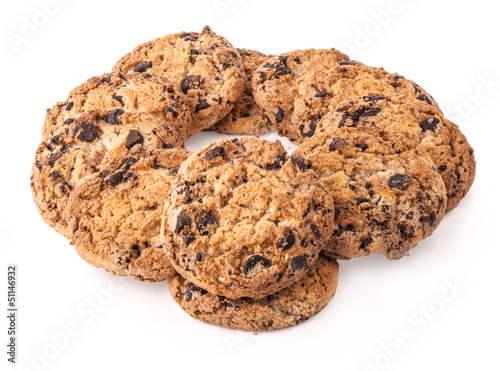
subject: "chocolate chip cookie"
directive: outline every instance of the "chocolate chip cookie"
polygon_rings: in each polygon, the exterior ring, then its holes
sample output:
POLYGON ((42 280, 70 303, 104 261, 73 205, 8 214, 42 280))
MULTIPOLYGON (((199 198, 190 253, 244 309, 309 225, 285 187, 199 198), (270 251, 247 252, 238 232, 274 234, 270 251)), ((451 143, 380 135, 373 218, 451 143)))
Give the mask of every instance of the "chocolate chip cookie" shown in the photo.
POLYGON ((171 295, 181 308, 193 317, 202 321, 219 326, 247 331, 269 331, 297 325, 321 311, 335 295, 338 281, 338 264, 334 259, 321 255, 305 276, 292 285, 277 292, 260 299, 245 298, 237 299, 229 299, 225 297, 212 294, 188 281, 179 275, 168 281, 168 285, 171 295))
POLYGON ((244 91, 247 78, 242 63, 241 58, 236 49, 224 38, 215 34, 207 25, 201 33, 189 32, 168 35, 148 42, 138 46, 130 53, 121 58, 113 68, 114 72, 131 73, 129 72, 155 74, 165 77, 174 84, 184 97, 188 99, 194 121, 189 136, 213 125, 231 111, 236 101, 240 98, 244 91))
POLYGON ((44 137, 49 136, 51 131, 57 130, 58 127, 68 123, 74 115, 93 109, 119 108, 123 110, 134 110, 149 113, 162 121, 166 130, 175 131, 177 136, 181 138, 182 144, 188 138, 187 133, 191 123, 191 117, 186 101, 176 88, 164 78, 158 76, 137 74, 124 75, 116 73, 112 73, 92 78, 71 91, 66 101, 57 103, 54 107, 48 110, 42 132, 44 137))
POLYGON ((460 131, 457 126, 446 120, 438 109, 418 100, 410 104, 398 104, 393 101, 393 96, 376 96, 369 95, 346 100, 338 105, 319 122, 316 132, 335 132, 336 128, 362 126, 379 128, 383 130, 403 134, 419 144, 432 160, 443 179, 447 190, 447 212, 451 211, 467 193, 473 183, 475 175, 475 163, 473 151, 464 135, 460 131))
POLYGON ((299 144, 313 136, 319 122, 323 116, 332 110, 342 101, 354 97, 368 95, 393 96, 394 101, 400 103, 410 103, 416 100, 423 101, 432 106, 438 107, 432 97, 416 84, 400 75, 388 73, 381 68, 369 67, 355 61, 341 60, 336 63, 324 64, 321 60, 307 65, 307 69, 296 72, 297 68, 290 58, 281 57, 283 62, 265 63, 259 67, 253 76, 254 97, 259 105, 276 125, 279 135, 287 137, 292 141, 299 144))
POLYGON ((303 161, 288 156, 280 141, 272 142, 256 138, 247 137, 240 139, 222 139, 192 154, 181 166, 173 184, 170 196, 166 201, 164 220, 165 241, 171 262, 177 272, 194 284, 212 293, 234 299, 244 297, 262 298, 295 282, 304 276, 317 258, 319 252, 334 229, 334 206, 332 197, 317 175, 305 166, 303 161))
POLYGON ((306 166, 314 169, 328 186, 337 204, 335 218, 338 225, 331 236, 323 251, 330 256, 347 259, 375 253, 384 254, 389 259, 398 259, 403 256, 421 240, 430 235, 440 223, 445 211, 447 199, 445 184, 431 160, 424 156, 424 151, 413 142, 401 134, 385 132, 374 128, 354 127, 337 129, 334 133, 317 135, 300 145, 293 155, 303 160, 306 166))
POLYGON ((161 129, 162 122, 155 117, 145 112, 125 111, 120 108, 104 110, 94 110, 66 119, 63 127, 51 132, 51 136, 44 138, 36 151, 31 178, 31 184, 34 201, 42 217, 47 224, 66 237, 71 239, 71 232, 66 224, 65 210, 70 192, 84 176, 100 171, 102 167, 128 154, 142 154, 154 149, 171 148, 173 143, 178 143, 179 139, 174 133, 161 129))
POLYGON ((181 164, 189 155, 189 151, 174 149, 152 151, 144 157, 134 156, 124 156, 99 172, 84 178, 71 193, 67 208, 68 224, 73 236, 72 241, 79 255, 89 263, 118 275, 126 275, 138 280, 153 282, 165 280, 176 274, 166 256, 160 232, 164 201, 169 192, 173 178, 181 164))
POLYGON ((253 50, 243 49, 237 49, 241 57, 247 76, 247 80, 244 93, 236 102, 234 107, 229 114, 213 126, 204 130, 213 131, 224 134, 239 135, 250 135, 257 136, 275 130, 274 124, 269 120, 255 102, 252 94, 251 77, 260 64, 267 60, 270 56, 261 53, 253 50))

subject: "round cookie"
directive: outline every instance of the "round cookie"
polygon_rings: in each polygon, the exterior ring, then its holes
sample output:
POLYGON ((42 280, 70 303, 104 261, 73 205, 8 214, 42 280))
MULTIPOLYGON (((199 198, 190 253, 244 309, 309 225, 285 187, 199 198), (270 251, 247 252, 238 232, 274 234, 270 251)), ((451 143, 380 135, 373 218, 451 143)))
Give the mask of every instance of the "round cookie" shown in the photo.
POLYGON ((389 259, 398 259, 403 256, 421 240, 430 235, 440 223, 446 207, 446 190, 442 179, 434 165, 412 141, 400 134, 384 132, 374 128, 356 127, 339 129, 329 134, 318 134, 298 147, 293 154, 304 161, 305 165, 315 170, 329 188, 332 195, 336 202, 336 214, 335 219, 338 225, 322 252, 331 256, 346 259, 375 253, 384 254, 389 259))
POLYGON ((316 174, 294 158, 289 157, 279 141, 271 142, 257 138, 245 137, 231 140, 224 138, 194 153, 181 165, 165 205, 164 228, 166 245, 172 264, 177 272, 196 285, 213 293, 235 299, 242 297, 262 298, 295 282, 302 277, 317 258, 319 252, 334 229, 334 204, 329 192, 316 174))
POLYGON ((379 128, 383 130, 403 134, 419 144, 432 160, 443 179, 447 190, 447 212, 451 211, 467 193, 473 183, 475 175, 475 163, 473 151, 464 135, 460 131, 457 126, 445 119, 440 111, 436 108, 418 100, 410 104, 400 104, 394 103, 391 96, 364 96, 349 99, 339 104, 318 123, 316 133, 327 132, 335 132, 336 128, 362 126, 379 128))
POLYGON ((200 34, 195 32, 173 34, 152 40, 138 46, 130 53, 121 58, 113 68, 114 72, 128 73, 132 72, 156 74, 165 77, 175 85, 188 100, 194 121, 189 136, 194 134, 213 125, 231 111, 235 103, 243 93, 245 87, 246 77, 240 56, 235 48, 224 38, 215 34, 207 25, 200 34))
POLYGON ((174 177, 180 165, 189 155, 188 151, 176 149, 152 151, 144 157, 134 156, 125 156, 99 172, 84 178, 71 193, 67 208, 68 224, 73 236, 72 242, 80 256, 89 263, 118 275, 126 275, 138 280, 153 282, 161 281, 174 276, 175 272, 164 252, 162 237, 160 232, 164 201, 168 194, 174 177))
POLYGON ((321 61, 317 61, 307 70, 296 73, 294 68, 288 68, 289 74, 285 74, 274 64, 263 63, 253 75, 254 96, 257 103, 277 126, 278 134, 287 137, 292 141, 299 144, 313 136, 321 118, 343 100, 354 97, 368 95, 394 96, 394 101, 401 103, 410 103, 416 100, 424 101, 430 105, 437 106, 431 96, 425 92, 417 84, 396 74, 391 74, 380 68, 370 67, 354 61, 339 61, 338 65, 332 64, 324 65, 321 61))
POLYGON ((234 108, 221 120, 213 126, 204 130, 212 131, 224 134, 237 135, 250 135, 257 136, 275 130, 274 124, 268 119, 256 103, 252 94, 251 77, 260 64, 267 60, 269 56, 253 50, 245 49, 237 49, 242 59, 243 66, 247 75, 247 80, 244 93, 236 102, 234 108))
POLYGON ((193 317, 207 323, 228 328, 249 331, 268 331, 298 325, 321 311, 334 296, 337 288, 339 266, 335 260, 321 254, 317 260, 303 278, 290 286, 261 299, 242 298, 238 299, 230 299, 210 293, 196 286, 179 275, 168 281, 170 294, 183 310, 193 317))
POLYGON ((31 177, 31 184, 34 201, 42 217, 47 224, 66 237, 71 239, 71 232, 68 227, 64 213, 70 192, 84 176, 100 171, 102 167, 128 154, 142 154, 154 149, 171 148, 173 143, 179 143, 179 138, 165 130, 160 129, 162 122, 145 112, 125 111, 118 109, 94 110, 83 113, 67 120, 67 124, 57 130, 52 132, 50 136, 43 139, 36 152, 31 177))
POLYGON ((131 74, 126 76, 116 73, 112 73, 92 78, 71 91, 66 101, 57 103, 54 107, 48 110, 42 132, 43 137, 50 136, 52 131, 63 125, 74 116, 83 112, 94 109, 100 109, 119 108, 123 110, 134 110, 148 113, 163 121, 166 130, 177 131, 176 135, 180 137, 183 143, 188 137, 187 133, 190 129, 191 121, 191 116, 185 99, 175 87, 164 78, 152 75, 131 74))

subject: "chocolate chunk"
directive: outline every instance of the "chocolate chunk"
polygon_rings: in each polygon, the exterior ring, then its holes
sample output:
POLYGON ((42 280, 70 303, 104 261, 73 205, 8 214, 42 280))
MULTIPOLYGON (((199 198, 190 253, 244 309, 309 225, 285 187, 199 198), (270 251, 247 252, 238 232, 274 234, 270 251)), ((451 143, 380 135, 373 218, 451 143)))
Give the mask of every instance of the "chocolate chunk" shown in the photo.
POLYGON ((364 143, 358 143, 360 144, 356 144, 355 147, 359 148, 363 151, 364 151, 369 147, 364 143))
POLYGON ((247 275, 259 264, 260 264, 265 268, 269 268, 271 264, 269 260, 259 255, 252 255, 245 263, 243 268, 243 272, 246 276, 247 275))
POLYGON ((81 141, 90 143, 91 142, 98 138, 100 134, 100 131, 98 127, 91 123, 81 123, 74 128, 74 132, 75 136, 77 133, 77 139, 81 141))
POLYGON ((113 110, 105 117, 104 121, 109 124, 114 125, 121 125, 122 123, 121 119, 120 121, 120 116, 124 114, 124 110, 123 110, 119 108, 113 110))
POLYGON ((294 272, 301 269, 307 269, 309 270, 310 268, 307 261, 307 256, 303 255, 301 255, 294 257, 291 261, 290 266, 292 270, 292 272, 294 272))
POLYGON ((203 255, 201 253, 197 253, 195 257, 195 259, 197 262, 201 262, 203 259, 203 255))
POLYGON ((172 113, 172 114, 174 118, 178 117, 179 113, 177 109, 176 110, 176 105, 171 105, 166 108, 166 111, 172 113))
POLYGON ((435 212, 431 212, 429 215, 425 215, 420 217, 419 221, 423 224, 428 224, 432 227, 435 223, 437 218, 435 212))
POLYGON ((282 108, 278 108, 276 114, 276 123, 279 123, 283 120, 284 116, 284 112, 282 108))
POLYGON ((218 157, 224 157, 224 152, 223 148, 218 146, 215 146, 207 150, 203 156, 203 159, 207 160, 211 160, 218 157))
POLYGON ((134 72, 142 73, 146 71, 147 69, 151 68, 153 64, 152 61, 143 61, 134 67, 134 72))
POLYGON ((377 107, 376 107, 369 110, 363 112, 359 117, 362 118, 370 117, 375 116, 379 113, 381 112, 381 108, 377 107))
POLYGON ((58 153, 53 153, 49 155, 48 159, 48 163, 50 167, 54 167, 56 161, 63 156, 63 153, 61 152, 56 152, 58 153))
POLYGON ((302 132, 302 136, 304 137, 308 137, 308 138, 313 136, 316 130, 317 126, 315 121, 311 121, 309 124, 309 129, 307 132, 305 131, 302 132))
POLYGON ((173 147, 170 143, 164 142, 162 144, 162 148, 165 149, 172 149, 173 147))
POLYGON ((74 119, 73 118, 69 118, 63 121, 64 126, 65 125, 69 125, 74 122, 74 119))
POLYGON ((198 102, 200 103, 195 107, 195 113, 197 113, 203 110, 211 107, 207 100, 208 99, 202 99, 198 102))
POLYGON ((196 89, 200 88, 201 82, 201 76, 199 75, 187 75, 181 82, 180 88, 183 93, 185 94, 191 89, 196 89))
POLYGON ((113 99, 117 101, 123 106, 124 106, 124 104, 123 97, 119 95, 116 94, 112 96, 113 99))
POLYGON ((129 157, 125 162, 125 166, 124 164, 123 170, 127 171, 128 169, 129 171, 130 167, 134 165, 134 164, 139 160, 133 157, 129 157))
POLYGON ((266 167, 267 170, 279 170, 283 165, 286 160, 286 155, 285 153, 281 153, 276 159, 274 163, 270 164, 269 163, 266 167))
POLYGON ((406 191, 412 184, 414 179, 410 176, 405 174, 395 174, 389 178, 388 183, 389 187, 393 189, 394 188, 398 189, 402 191, 406 191))
POLYGON ((443 172, 447 170, 447 165, 441 165, 438 167, 438 171, 440 172, 443 172))
POLYGON ((310 224, 311 229, 315 238, 318 239, 321 237, 321 234, 319 230, 315 224, 310 224))
POLYGON ((309 169, 309 168, 306 164, 304 159, 299 157, 293 156, 291 156, 291 159, 294 164, 302 171, 305 171, 309 169))
POLYGON ((316 98, 323 98, 323 97, 331 95, 331 94, 325 91, 322 91, 317 93, 313 96, 316 98))
POLYGON ((69 104, 68 102, 65 108, 66 111, 69 111, 73 108, 74 104, 73 102, 69 102, 69 104))
POLYGON ((417 96, 417 100, 418 98, 419 100, 427 102, 430 105, 432 105, 432 102, 428 96, 424 94, 420 94, 422 95, 417 96))
POLYGON ((122 182, 124 179, 123 175, 124 173, 120 171, 112 174, 109 176, 109 184, 112 186, 110 187, 114 187, 122 182))
POLYGON ((372 243, 372 239, 370 235, 368 235, 368 237, 363 240, 360 246, 360 249, 366 250, 369 244, 372 243))
POLYGON ((197 228, 201 235, 205 235, 209 233, 208 232, 207 227, 210 225, 215 224, 216 220, 213 211, 209 210, 208 211, 204 210, 202 210, 202 211, 196 214, 195 217, 195 223, 197 228))
POLYGON ((366 102, 370 102, 374 103, 379 101, 382 100, 388 100, 385 97, 381 96, 363 96, 363 100, 366 102))
POLYGON ((189 216, 183 211, 181 211, 178 215, 177 217, 176 224, 174 231, 176 233, 178 233, 185 228, 190 228, 191 226, 191 220, 189 216))
POLYGON ((276 76, 281 76, 290 74, 292 71, 292 69, 284 65, 280 64, 278 66, 277 64, 275 71, 276 69, 276 76))
POLYGON ((349 60, 347 61, 342 61, 338 64, 343 65, 357 65, 360 63, 354 60, 349 60))
POLYGON ((186 302, 190 302, 192 299, 192 291, 191 291, 187 288, 186 287, 185 298, 186 302))
POLYGON ((191 232, 186 232, 188 233, 183 234, 180 236, 183 241, 186 245, 188 245, 195 240, 196 236, 195 234, 191 232))
POLYGON ((142 144, 144 142, 144 138, 142 134, 138 131, 134 129, 133 129, 129 131, 129 132, 126 139, 125 145, 127 149, 131 149, 134 145, 138 144, 142 144))
POLYGON ((438 118, 434 117, 429 117, 421 122, 420 125, 421 128, 423 132, 427 131, 431 131, 434 133, 435 133, 437 126, 440 122, 440 121, 438 118))
POLYGON ((340 137, 335 137, 335 136, 330 139, 331 143, 330 142, 329 149, 330 151, 334 151, 338 149, 346 147, 348 144, 346 140, 344 138, 340 137))
POLYGON ((245 50, 237 48, 238 53, 242 56, 246 56, 250 57, 251 56, 250 53, 245 50))
POLYGON ((54 178, 56 178, 56 179, 61 177, 61 174, 57 171, 52 171, 49 175, 54 178))
POLYGON ((284 250, 288 249, 294 245, 295 241, 295 236, 292 229, 288 227, 286 227, 283 232, 283 236, 279 239, 276 245, 278 249, 284 250))

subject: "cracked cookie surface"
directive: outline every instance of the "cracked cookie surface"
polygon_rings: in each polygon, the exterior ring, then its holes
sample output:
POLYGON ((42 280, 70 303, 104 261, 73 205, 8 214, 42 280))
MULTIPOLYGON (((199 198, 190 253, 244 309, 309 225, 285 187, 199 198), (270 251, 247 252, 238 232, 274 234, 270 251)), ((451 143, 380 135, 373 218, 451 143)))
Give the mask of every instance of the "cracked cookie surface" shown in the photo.
POLYGON ((247 137, 240 139, 222 139, 192 154, 181 166, 174 182, 170 196, 166 201, 164 220, 164 231, 167 250, 173 267, 183 276, 194 284, 212 293, 232 298, 248 297, 261 298, 296 282, 307 272, 317 258, 319 252, 334 229, 334 206, 332 197, 317 175, 298 160, 288 156, 280 141, 272 142, 256 138, 247 137))
POLYGON ((67 123, 67 120, 78 114, 94 109, 104 109, 119 108, 123 110, 134 110, 148 113, 163 121, 166 130, 177 132, 183 143, 188 138, 187 134, 191 124, 191 117, 186 100, 175 86, 164 78, 152 75, 142 75, 137 73, 126 75, 111 73, 91 78, 71 91, 66 101, 58 103, 47 111, 45 122, 42 132, 43 137, 49 136, 51 132, 67 123))
POLYGON ((184 32, 169 35, 149 41, 136 47, 133 51, 121 58, 113 68, 113 72, 132 73, 130 72, 154 74, 168 78, 188 101, 193 118, 193 122, 188 137, 213 125, 231 111, 235 103, 243 93, 245 88, 246 76, 240 56, 235 48, 224 38, 217 35, 207 25, 201 33, 193 32, 184 32))
POLYGON ((169 192, 174 177, 180 165, 188 156, 190 152, 177 149, 168 149, 150 152, 143 157, 135 156, 125 156, 111 164, 99 172, 83 179, 70 195, 67 208, 68 224, 73 236, 72 241, 79 255, 89 263, 118 275, 126 275, 138 280, 153 282, 161 281, 172 277, 175 273, 166 256, 160 231, 164 202, 169 192))
POLYGON ((322 310, 334 296, 337 288, 339 264, 333 259, 321 254, 309 271, 300 280, 288 287, 260 299, 243 298, 239 299, 230 299, 210 293, 203 289, 196 286, 179 275, 168 281, 170 294, 183 310, 195 318, 214 325, 247 331, 269 331, 297 325, 313 316, 322 310))
POLYGON ((171 148, 173 143, 179 143, 179 139, 174 132, 168 132, 165 128, 160 129, 162 122, 149 114, 144 112, 126 111, 119 108, 106 110, 92 110, 70 118, 64 126, 50 133, 51 135, 43 139, 36 152, 31 175, 31 185, 33 198, 40 214, 46 223, 67 238, 72 238, 66 222, 65 210, 70 192, 84 176, 100 171, 104 166, 128 154, 142 154, 154 149, 171 148))
POLYGON ((269 120, 260 108, 255 102, 252 92, 251 80, 251 76, 259 66, 270 57, 257 51, 246 49, 237 49, 242 58, 243 66, 247 75, 247 80, 244 93, 236 102, 234 108, 221 120, 206 131, 213 131, 224 134, 239 135, 250 135, 257 136, 275 130, 274 124, 269 120))
POLYGON ((304 160, 305 165, 315 170, 329 188, 337 205, 335 218, 338 225, 323 250, 324 253, 337 258, 347 259, 375 253, 383 254, 390 259, 398 259, 403 256, 421 240, 430 235, 440 223, 445 211, 447 198, 444 182, 433 164, 412 141, 400 134, 384 132, 374 128, 358 127, 339 129, 329 134, 319 134, 301 145, 292 155, 304 160))
POLYGON ((455 208, 465 196, 473 183, 475 175, 475 161, 473 151, 464 135, 460 131, 456 125, 445 119, 440 111, 436 108, 418 100, 410 104, 400 104, 393 102, 392 97, 376 96, 368 95, 347 100, 338 105, 319 122, 316 133, 333 132, 338 128, 363 126, 379 128, 383 130, 403 134, 417 143, 433 161, 445 184, 447 191, 447 213, 455 208))

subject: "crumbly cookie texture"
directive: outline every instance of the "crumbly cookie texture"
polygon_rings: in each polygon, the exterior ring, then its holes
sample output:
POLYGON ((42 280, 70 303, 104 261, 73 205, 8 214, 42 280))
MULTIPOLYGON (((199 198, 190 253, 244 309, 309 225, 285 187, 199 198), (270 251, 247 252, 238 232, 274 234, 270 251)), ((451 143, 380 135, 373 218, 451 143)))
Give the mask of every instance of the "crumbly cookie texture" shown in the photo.
POLYGON ((292 141, 299 144, 313 136, 316 130, 318 123, 324 115, 334 109, 336 105, 346 99, 369 94, 387 96, 394 96, 394 101, 401 103, 409 103, 418 100, 437 107, 431 96, 415 83, 397 74, 388 73, 384 69, 366 66, 356 61, 342 60, 326 64, 319 60, 306 64, 307 69, 297 69, 297 65, 292 58, 285 55, 274 59, 268 63, 261 65, 253 75, 254 96, 257 103, 277 126, 278 135, 287 137, 292 141))
POLYGON ((178 136, 182 139, 182 143, 187 139, 191 124, 191 115, 187 105, 187 101, 176 87, 164 78, 152 75, 134 73, 127 75, 112 73, 91 78, 71 91, 66 101, 58 103, 47 111, 45 122, 42 132, 43 137, 51 136, 51 132, 66 124, 76 115, 92 109, 102 109, 119 108, 123 110, 134 110, 148 113, 163 121, 163 126, 170 131, 176 131, 178 136))
POLYGON ((383 130, 403 134, 417 143, 433 161, 442 177, 446 186, 448 202, 446 211, 448 212, 455 208, 471 187, 475 176, 475 161, 473 151, 464 135, 460 131, 457 126, 445 119, 438 109, 424 102, 418 100, 410 104, 400 104, 394 103, 392 97, 367 95, 346 100, 339 104, 318 123, 316 133, 327 132, 335 132, 337 128, 362 126, 369 127, 376 127, 383 130))
POLYGON ((304 161, 307 167, 313 168, 328 186, 337 204, 336 217, 337 227, 323 250, 324 253, 337 258, 347 259, 375 253, 383 254, 390 259, 398 259, 403 256, 421 240, 430 235, 440 223, 446 207, 446 190, 442 179, 431 160, 424 156, 424 151, 407 138, 400 134, 384 132, 374 128, 357 127, 338 129, 332 134, 319 134, 301 145, 293 154, 304 161))
POLYGON ((270 57, 257 51, 246 49, 237 49, 241 57, 247 76, 247 81, 245 86, 245 90, 241 98, 237 100, 234 107, 229 114, 213 126, 204 130, 213 131, 224 134, 239 135, 250 135, 257 136, 275 130, 274 124, 268 119, 260 108, 255 102, 252 94, 251 77, 257 68, 270 57))
POLYGON ((338 264, 334 259, 321 255, 304 277, 292 285, 261 299, 244 298, 238 299, 229 299, 225 297, 212 294, 188 281, 179 275, 168 281, 168 285, 171 295, 181 308, 193 317, 202 321, 219 326, 247 331, 264 331, 275 330, 299 324, 321 311, 335 295, 338 281, 338 264))
POLYGON ((183 276, 194 284, 212 293, 234 299, 244 297, 262 298, 295 282, 304 276, 317 258, 319 252, 334 229, 334 203, 329 191, 316 174, 305 166, 303 161, 288 156, 280 141, 272 142, 256 138, 246 137, 241 139, 222 139, 192 154, 181 166, 174 182, 170 196, 166 201, 164 220, 164 231, 167 250, 173 266, 183 276))
POLYGON ((66 120, 66 124, 41 141, 36 152, 31 177, 31 185, 33 198, 40 214, 46 223, 67 238, 71 238, 71 233, 66 222, 65 210, 70 192, 84 176, 100 171, 106 165, 128 154, 142 154, 154 149, 171 148, 173 143, 178 143, 179 139, 174 133, 159 129, 161 121, 146 112, 125 111, 118 108, 105 110, 92 110, 66 120))
POLYGON ((185 32, 169 35, 152 40, 137 47, 130 53, 121 58, 113 68, 114 72, 131 73, 129 72, 156 74, 165 77, 175 85, 177 89, 181 91, 181 95, 187 98, 194 119, 189 135, 212 126, 230 112, 237 100, 241 97, 245 88, 246 76, 239 53, 226 39, 215 34, 207 25, 201 33, 191 32, 185 32))
POLYGON ((126 156, 114 162, 99 172, 84 178, 71 193, 67 208, 68 224, 73 236, 72 241, 79 255, 89 263, 118 275, 126 275, 138 280, 153 282, 160 281, 173 277, 175 273, 166 256, 160 232, 164 201, 168 194, 174 177, 180 165, 189 155, 188 151, 176 149, 168 149, 150 152, 143 157, 135 156, 126 156))

